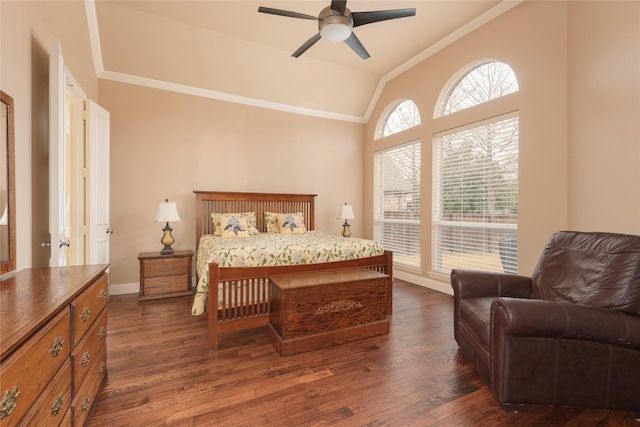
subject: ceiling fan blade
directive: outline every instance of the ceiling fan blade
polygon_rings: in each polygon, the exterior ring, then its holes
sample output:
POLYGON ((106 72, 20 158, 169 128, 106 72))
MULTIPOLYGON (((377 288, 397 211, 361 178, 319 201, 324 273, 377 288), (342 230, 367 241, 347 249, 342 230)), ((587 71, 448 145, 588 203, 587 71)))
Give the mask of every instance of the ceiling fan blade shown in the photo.
POLYGON ((284 10, 265 7, 260 6, 258 9, 258 12, 276 15, 295 18, 305 19, 317 21, 318 19, 317 17, 301 13, 284 10))
POLYGON ((340 15, 344 16, 345 14, 346 5, 347 1, 345 0, 344 1, 332 0, 330 8, 340 13, 340 15))
POLYGON ((292 56, 297 58, 307 50, 318 41, 321 37, 320 32, 312 37, 308 40, 293 53, 292 56))
POLYGON ((406 17, 415 16, 416 11, 415 8, 409 8, 405 9, 401 9, 377 11, 363 12, 352 12, 352 16, 354 24, 354 28, 359 26, 381 21, 406 17))
POLYGON ((350 36, 344 42, 355 51, 362 59, 366 59, 370 57, 369 53, 367 51, 354 33, 352 32, 350 36))

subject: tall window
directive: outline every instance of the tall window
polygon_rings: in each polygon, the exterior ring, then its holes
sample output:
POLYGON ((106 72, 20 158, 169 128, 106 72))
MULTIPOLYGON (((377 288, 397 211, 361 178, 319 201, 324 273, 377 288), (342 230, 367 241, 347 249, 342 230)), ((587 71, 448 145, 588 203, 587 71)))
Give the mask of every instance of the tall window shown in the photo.
POLYGON ((420 268, 420 216, 421 212, 420 193, 421 161, 421 141, 415 141, 406 144, 381 151, 375 153, 374 160, 374 239, 381 243, 385 249, 394 251, 394 263, 420 268))
POLYGON ((381 121, 381 125, 378 131, 377 138, 385 137, 413 127, 421 124, 420 114, 416 104, 410 100, 404 100, 399 103, 390 109, 385 118, 381 121))
MULTIPOLYGON (((432 267, 436 272, 448 274, 452 268, 464 268, 513 273, 517 272, 517 217, 519 121, 517 113, 510 113, 497 117, 489 118, 481 122, 467 124, 433 136, 433 197, 432 230, 433 234, 432 267)), ((518 90, 517 81, 511 68, 504 63, 492 62, 477 67, 463 75, 448 91, 440 111, 442 115, 480 104, 518 90)))

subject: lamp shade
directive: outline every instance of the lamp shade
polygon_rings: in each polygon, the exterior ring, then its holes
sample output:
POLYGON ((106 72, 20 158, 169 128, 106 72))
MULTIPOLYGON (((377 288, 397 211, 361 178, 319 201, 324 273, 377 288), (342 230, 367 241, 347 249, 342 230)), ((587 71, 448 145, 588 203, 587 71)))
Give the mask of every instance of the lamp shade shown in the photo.
POLYGON ((353 211, 352 206, 345 203, 345 204, 340 206, 336 220, 337 219, 345 219, 343 220, 351 219, 355 219, 355 217, 353 211))
POLYGON ((175 202, 170 202, 167 201, 158 203, 157 214, 156 212, 155 222, 176 222, 181 221, 175 202))

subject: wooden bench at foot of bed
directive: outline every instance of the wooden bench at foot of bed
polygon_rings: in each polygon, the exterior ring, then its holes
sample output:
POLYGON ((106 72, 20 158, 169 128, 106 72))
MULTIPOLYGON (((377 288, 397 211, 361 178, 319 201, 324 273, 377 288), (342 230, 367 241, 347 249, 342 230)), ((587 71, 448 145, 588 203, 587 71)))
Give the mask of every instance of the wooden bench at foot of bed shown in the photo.
POLYGON ((271 291, 270 321, 268 327, 268 335, 271 342, 280 355, 289 355, 318 349, 389 333, 389 321, 387 317, 387 275, 365 268, 337 270, 283 274, 269 276, 271 291))

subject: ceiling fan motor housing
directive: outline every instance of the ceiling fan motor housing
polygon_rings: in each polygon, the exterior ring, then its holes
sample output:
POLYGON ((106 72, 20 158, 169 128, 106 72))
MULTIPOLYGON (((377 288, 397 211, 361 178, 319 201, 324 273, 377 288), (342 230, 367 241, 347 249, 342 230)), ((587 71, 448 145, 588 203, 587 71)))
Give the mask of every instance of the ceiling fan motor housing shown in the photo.
POLYGON ((318 24, 320 34, 322 38, 328 41, 344 41, 351 35, 353 28, 353 22, 350 9, 345 8, 345 15, 341 15, 339 11, 326 7, 320 12, 318 24))

